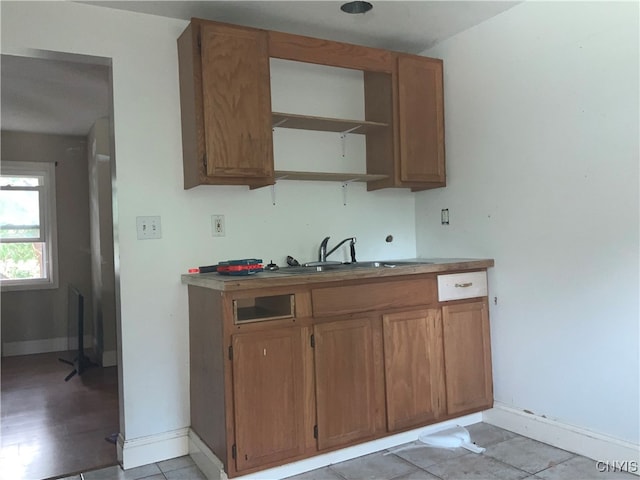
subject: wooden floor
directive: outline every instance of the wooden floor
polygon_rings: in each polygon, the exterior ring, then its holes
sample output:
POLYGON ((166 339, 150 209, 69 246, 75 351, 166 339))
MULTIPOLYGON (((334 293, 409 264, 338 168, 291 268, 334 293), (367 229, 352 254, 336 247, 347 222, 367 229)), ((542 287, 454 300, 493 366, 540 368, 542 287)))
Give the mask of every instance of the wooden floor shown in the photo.
POLYGON ((75 376, 67 382, 63 380, 74 368, 57 360, 61 357, 70 360, 74 357, 71 352, 62 352, 2 358, 0 379, 1 401, 0 405, 1 425, 0 480, 37 480, 54 478, 116 464, 116 446, 104 439, 119 431, 117 367, 106 368, 96 367, 87 369, 82 376, 75 376))

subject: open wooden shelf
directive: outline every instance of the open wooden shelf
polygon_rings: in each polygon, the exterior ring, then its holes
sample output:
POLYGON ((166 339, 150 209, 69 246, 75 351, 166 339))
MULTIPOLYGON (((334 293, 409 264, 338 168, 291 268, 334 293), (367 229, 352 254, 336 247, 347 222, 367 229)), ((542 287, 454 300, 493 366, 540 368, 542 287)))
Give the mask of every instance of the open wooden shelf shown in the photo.
MULTIPOLYGON (((330 118, 293 114, 272 112, 272 124, 275 127, 332 132, 361 134, 365 134, 375 129, 382 129, 388 127, 387 123, 330 118)), ((319 181, 350 182, 365 182, 386 179, 389 175, 357 173, 313 172, 277 170, 275 174, 276 181, 285 179, 292 180, 319 181)))
POLYGON ((276 112, 272 112, 272 127, 335 132, 347 132, 357 134, 365 134, 372 130, 385 128, 389 126, 387 123, 374 122, 370 121, 350 120, 312 116, 276 112))
POLYGON ((389 178, 385 175, 360 173, 333 173, 315 172, 287 171, 279 170, 274 172, 276 180, 281 180, 285 179, 292 180, 321 181, 355 182, 364 182, 389 178))

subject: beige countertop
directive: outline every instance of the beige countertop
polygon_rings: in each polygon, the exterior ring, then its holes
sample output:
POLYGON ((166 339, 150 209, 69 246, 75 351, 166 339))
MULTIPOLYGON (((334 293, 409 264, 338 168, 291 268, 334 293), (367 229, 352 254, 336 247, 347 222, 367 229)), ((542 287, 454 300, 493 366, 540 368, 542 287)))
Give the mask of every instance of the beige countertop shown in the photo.
MULTIPOLYGON (((215 273, 193 274, 182 274, 182 283, 188 285, 194 285, 221 291, 233 291, 304 284, 333 282, 339 280, 345 280, 375 278, 434 273, 443 273, 479 269, 485 269, 494 266, 494 259, 446 258, 416 258, 410 259, 394 260, 400 262, 400 261, 421 262, 413 265, 398 265, 392 268, 385 267, 373 268, 358 268, 334 271, 315 272, 300 274, 287 273, 287 267, 283 267, 277 272, 262 272, 245 276, 232 276, 215 273)), ((385 263, 393 264, 393 260, 385 263)))

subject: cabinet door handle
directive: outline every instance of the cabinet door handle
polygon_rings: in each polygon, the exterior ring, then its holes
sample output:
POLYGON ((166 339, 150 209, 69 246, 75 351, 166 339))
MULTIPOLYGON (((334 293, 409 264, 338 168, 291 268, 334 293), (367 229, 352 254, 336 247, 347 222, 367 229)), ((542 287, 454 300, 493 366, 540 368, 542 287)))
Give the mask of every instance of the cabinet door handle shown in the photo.
POLYGON ((464 283, 456 283, 454 286, 457 288, 466 288, 471 286, 474 284, 471 282, 468 282, 464 283))

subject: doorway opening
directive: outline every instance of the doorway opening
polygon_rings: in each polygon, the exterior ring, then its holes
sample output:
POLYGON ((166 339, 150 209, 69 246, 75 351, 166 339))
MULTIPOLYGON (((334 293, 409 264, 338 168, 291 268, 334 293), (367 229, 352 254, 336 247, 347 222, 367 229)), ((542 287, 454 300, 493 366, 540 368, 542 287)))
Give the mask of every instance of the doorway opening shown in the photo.
POLYGON ((2 430, 1 434, 0 471, 16 480, 59 477, 117 464, 116 440, 122 425, 122 371, 118 332, 119 313, 117 247, 114 241, 115 172, 111 59, 52 52, 39 51, 30 56, 1 55, 2 118, 0 169, 0 270, 1 301, 0 334, 2 352, 0 381, 2 430), (46 187, 33 182, 27 167, 46 167, 52 172, 48 180, 51 196, 44 195, 46 187), (84 355, 88 360, 70 377, 72 367, 59 359, 73 363, 84 355), (27 235, 38 232, 37 243, 27 235), (40 214, 49 210, 49 217, 40 214), (29 248, 36 243, 40 249, 29 248))

